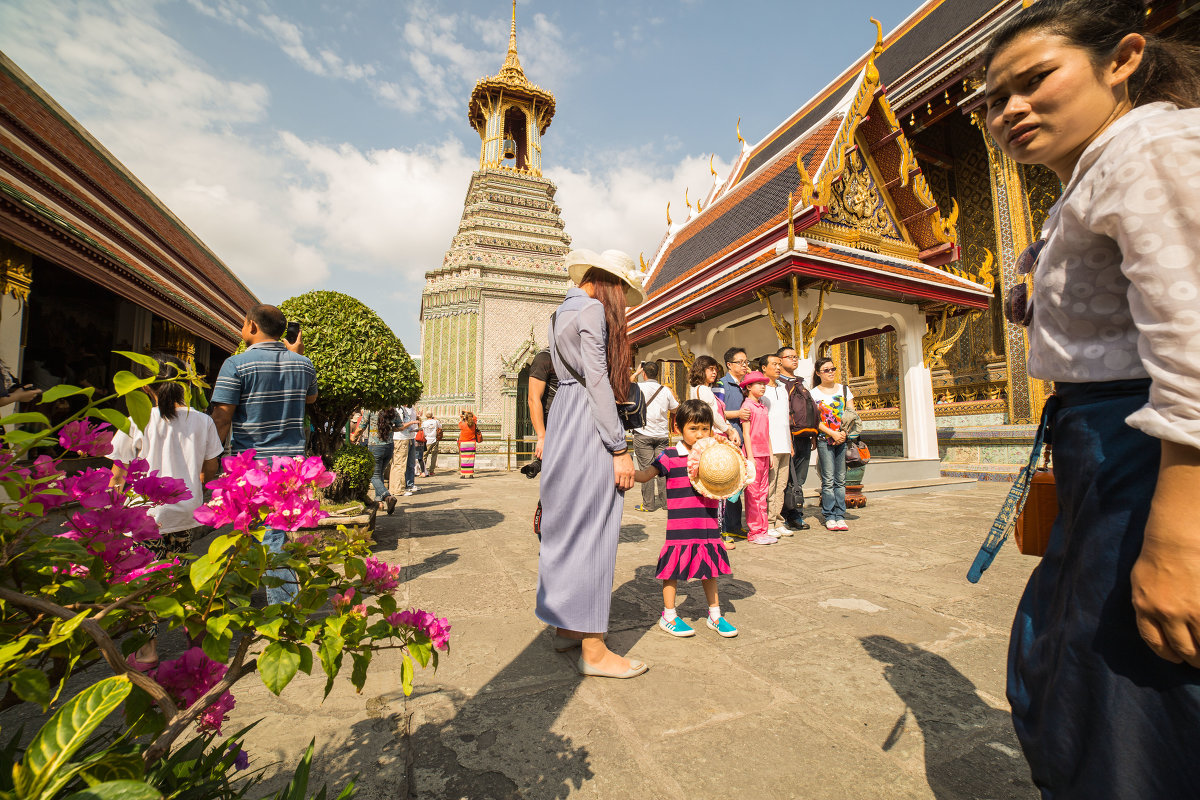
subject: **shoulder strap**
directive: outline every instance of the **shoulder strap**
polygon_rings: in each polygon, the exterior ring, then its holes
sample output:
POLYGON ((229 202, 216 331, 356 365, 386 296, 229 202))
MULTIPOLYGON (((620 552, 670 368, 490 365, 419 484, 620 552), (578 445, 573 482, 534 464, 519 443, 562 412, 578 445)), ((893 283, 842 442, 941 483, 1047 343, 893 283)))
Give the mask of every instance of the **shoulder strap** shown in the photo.
POLYGON ((651 396, 646 402, 647 407, 648 406, 653 403, 654 400, 663 389, 665 387, 661 385, 659 387, 651 396))
MULTIPOLYGON (((588 387, 586 381, 560 354, 560 358, 570 374, 584 388, 588 387)), ((556 350, 555 344, 556 312, 553 312, 551 317, 550 340, 550 350, 556 350)))

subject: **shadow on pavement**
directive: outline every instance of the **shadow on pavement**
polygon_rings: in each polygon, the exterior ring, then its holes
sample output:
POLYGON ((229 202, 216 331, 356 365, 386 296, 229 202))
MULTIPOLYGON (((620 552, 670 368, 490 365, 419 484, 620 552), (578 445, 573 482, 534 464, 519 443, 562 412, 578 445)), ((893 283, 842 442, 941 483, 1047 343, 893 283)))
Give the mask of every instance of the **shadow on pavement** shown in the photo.
POLYGON ((871 657, 884 664, 884 677, 907 707, 881 745, 886 752, 896 746, 904 736, 910 718, 914 720, 924 741, 924 759, 928 784, 938 800, 965 800, 978 797, 1022 799, 1036 797, 1030 792, 1028 773, 1023 760, 1013 756, 1020 751, 1008 713, 994 708, 981 699, 974 684, 942 656, 884 635, 873 635, 861 638, 862 646, 871 657))
POLYGON ((649 539, 649 535, 645 532, 645 526, 639 523, 626 525, 620 527, 619 542, 626 543, 633 543, 645 541, 649 539))
POLYGON ((458 561, 460 557, 454 548, 447 548, 436 554, 426 557, 422 562, 403 566, 402 571, 402 582, 414 580, 423 575, 453 564, 458 561))

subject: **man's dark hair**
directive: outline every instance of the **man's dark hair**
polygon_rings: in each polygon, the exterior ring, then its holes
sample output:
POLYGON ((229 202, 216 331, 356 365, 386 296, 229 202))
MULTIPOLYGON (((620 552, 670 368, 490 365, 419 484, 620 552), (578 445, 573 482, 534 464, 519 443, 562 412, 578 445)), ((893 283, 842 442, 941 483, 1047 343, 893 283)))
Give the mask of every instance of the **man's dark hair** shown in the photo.
POLYGON ((779 348, 774 354, 782 359, 783 354, 789 350, 795 351, 797 348, 787 345, 779 348))
POLYGON ((287 321, 283 313, 276 307, 264 304, 260 304, 252 309, 247 313, 247 319, 255 323, 260 330, 268 336, 278 339, 285 333, 287 321))
POLYGON ((695 399, 689 399, 681 403, 675 413, 675 424, 678 430, 682 431, 685 425, 689 423, 697 423, 713 425, 714 421, 712 410, 705 402, 695 399))
POLYGON ((759 368, 760 370, 766 367, 769 362, 769 358, 780 358, 776 353, 770 353, 760 356, 758 359, 759 368))
POLYGON ((733 361, 738 354, 745 354, 746 351, 742 348, 738 347, 731 347, 724 353, 724 362, 727 364, 733 361))
POLYGON ((659 375, 659 368, 656 362, 644 362, 642 367, 645 377, 650 380, 656 380, 659 375))

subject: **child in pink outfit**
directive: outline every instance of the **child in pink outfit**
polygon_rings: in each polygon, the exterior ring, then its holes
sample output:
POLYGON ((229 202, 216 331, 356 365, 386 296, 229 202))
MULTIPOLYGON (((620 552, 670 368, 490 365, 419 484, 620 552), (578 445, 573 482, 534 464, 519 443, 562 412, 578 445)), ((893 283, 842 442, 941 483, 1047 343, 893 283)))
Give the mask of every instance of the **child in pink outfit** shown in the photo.
POLYGON ((754 466, 754 478, 745 488, 745 506, 749 529, 748 542, 752 544, 765 545, 777 543, 778 539, 768 534, 768 483, 772 450, 769 434, 768 412, 761 400, 769 380, 761 372, 755 371, 747 374, 740 384, 747 397, 742 406, 751 413, 749 419, 744 422, 744 446, 747 457, 754 466))

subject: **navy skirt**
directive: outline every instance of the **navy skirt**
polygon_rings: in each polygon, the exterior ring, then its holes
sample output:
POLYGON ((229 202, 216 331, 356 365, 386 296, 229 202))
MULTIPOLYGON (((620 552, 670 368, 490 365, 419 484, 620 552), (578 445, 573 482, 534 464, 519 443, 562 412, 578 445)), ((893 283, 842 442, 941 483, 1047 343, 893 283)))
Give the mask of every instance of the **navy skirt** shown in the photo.
POLYGON ((1034 571, 1019 604, 1010 641, 1007 690, 1017 734, 1043 798, 1133 798, 1200 798, 1200 669, 1170 663, 1156 656, 1139 636, 1132 607, 1130 573, 1139 554, 1159 467, 1160 441, 1126 425, 1124 419, 1147 403, 1149 380, 1056 385, 1062 404, 1050 424, 1059 510, 1045 556, 1034 571))

